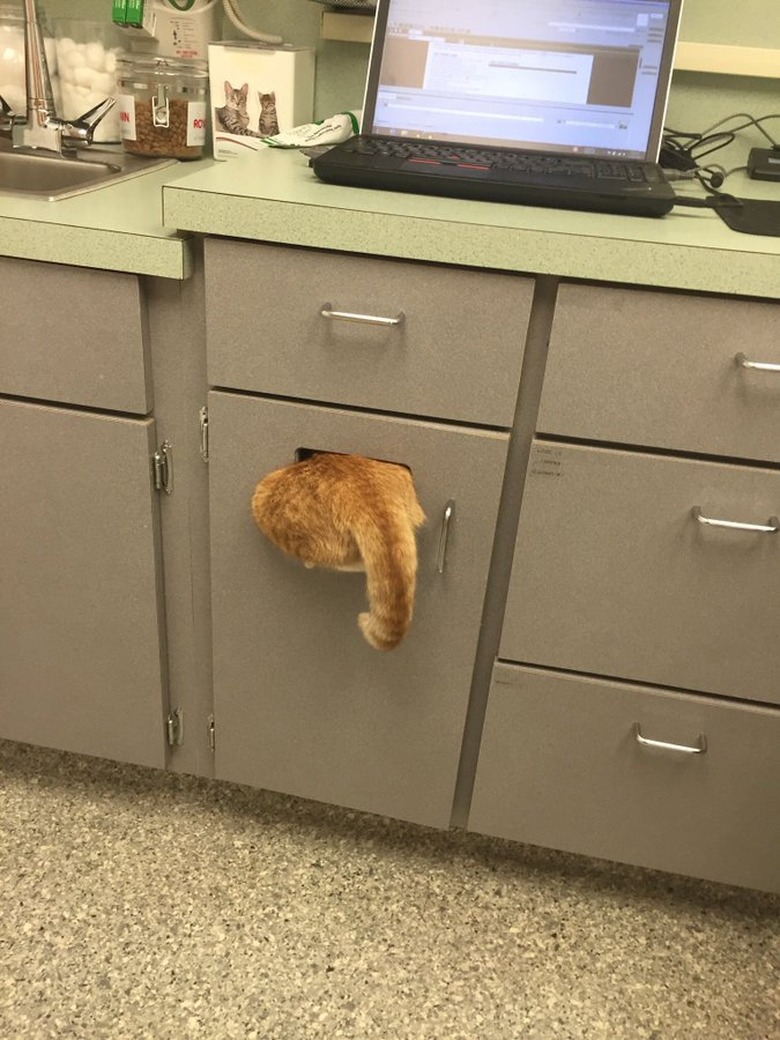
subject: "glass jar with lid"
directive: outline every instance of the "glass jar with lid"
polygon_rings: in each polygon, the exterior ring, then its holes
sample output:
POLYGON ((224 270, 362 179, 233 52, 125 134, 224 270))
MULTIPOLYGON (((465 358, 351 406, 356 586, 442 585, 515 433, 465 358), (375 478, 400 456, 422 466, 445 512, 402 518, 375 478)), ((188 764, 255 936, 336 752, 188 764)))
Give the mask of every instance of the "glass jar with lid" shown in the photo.
POLYGON ((117 72, 120 133, 124 150, 142 156, 194 159, 202 157, 206 143, 208 93, 208 69, 206 61, 171 58, 145 54, 135 54, 119 60, 117 72))

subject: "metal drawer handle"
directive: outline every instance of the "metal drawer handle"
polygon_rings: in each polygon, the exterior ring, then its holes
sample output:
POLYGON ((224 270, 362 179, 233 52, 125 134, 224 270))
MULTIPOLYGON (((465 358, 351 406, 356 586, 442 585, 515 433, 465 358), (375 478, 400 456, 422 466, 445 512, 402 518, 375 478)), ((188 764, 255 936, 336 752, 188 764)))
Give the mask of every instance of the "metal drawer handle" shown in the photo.
POLYGON ((647 738, 642 735, 640 723, 634 723, 633 731, 637 743, 641 746, 688 754, 704 754, 707 750, 707 741, 705 733, 698 735, 696 746, 678 744, 647 738))
POLYGON ((691 514, 700 524, 729 529, 765 533, 775 533, 780 531, 780 519, 776 516, 770 517, 766 524, 758 524, 717 519, 704 516, 700 507, 696 506, 692 508, 691 514))
POLYGON ((740 352, 735 357, 735 361, 740 367, 744 368, 770 372, 780 372, 780 364, 751 361, 744 353, 740 352))
POLYGON ((441 525, 437 559, 437 572, 443 575, 445 568, 447 547, 450 529, 450 524, 454 513, 455 501, 451 499, 447 501, 443 512, 441 525))
POLYGON ((404 311, 399 311, 395 317, 391 317, 333 310, 331 302, 323 303, 320 313, 323 317, 330 320, 335 320, 389 327, 401 325, 405 319, 404 311))

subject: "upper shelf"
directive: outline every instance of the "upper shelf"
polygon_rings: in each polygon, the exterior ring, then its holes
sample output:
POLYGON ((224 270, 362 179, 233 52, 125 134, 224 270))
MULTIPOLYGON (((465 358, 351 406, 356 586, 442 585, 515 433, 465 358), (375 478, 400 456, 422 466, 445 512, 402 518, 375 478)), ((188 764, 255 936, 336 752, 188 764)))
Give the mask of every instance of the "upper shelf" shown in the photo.
POLYGON ((370 44, 372 36, 374 18, 371 12, 362 13, 330 11, 325 9, 321 15, 321 25, 320 34, 322 39, 364 43, 370 44))
MULTIPOLYGON (((780 51, 773 49, 680 41, 677 49, 675 67, 680 70, 779 79, 780 75, 780 51)), ((373 26, 372 13, 360 13, 325 10, 321 16, 321 38, 326 39, 370 44, 373 26)))
POLYGON ((775 49, 679 41, 674 68, 683 70, 777 79, 780 78, 780 51, 775 49))

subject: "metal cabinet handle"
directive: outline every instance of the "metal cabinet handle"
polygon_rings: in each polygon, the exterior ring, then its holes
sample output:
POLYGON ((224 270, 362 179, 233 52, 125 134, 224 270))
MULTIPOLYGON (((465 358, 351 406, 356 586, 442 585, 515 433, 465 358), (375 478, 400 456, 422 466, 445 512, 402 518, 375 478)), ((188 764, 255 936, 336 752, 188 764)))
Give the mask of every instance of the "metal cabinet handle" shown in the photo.
POLYGON ((741 352, 735 355, 735 361, 739 367, 770 372, 780 372, 780 364, 763 362, 758 362, 750 360, 744 353, 741 352))
POLYGON ((696 506, 692 508, 691 514, 699 524, 744 531, 767 533, 775 533, 780 531, 780 519, 776 516, 770 517, 766 524, 758 524, 710 518, 703 515, 700 507, 696 506))
POLYGON ((405 319, 404 311, 399 311, 395 317, 384 316, 333 310, 330 301, 322 305, 320 312, 321 316, 327 319, 389 327, 401 325, 405 319))
POLYGON ((698 736, 696 746, 678 744, 647 738, 642 735, 640 723, 634 723, 633 730, 636 742, 643 747, 648 747, 687 754, 704 754, 707 750, 707 741, 705 733, 698 736))
POLYGON ((454 513, 455 501, 451 499, 447 501, 443 512, 440 531, 437 559, 437 571, 440 575, 444 573, 446 561, 446 554, 451 522, 454 513))

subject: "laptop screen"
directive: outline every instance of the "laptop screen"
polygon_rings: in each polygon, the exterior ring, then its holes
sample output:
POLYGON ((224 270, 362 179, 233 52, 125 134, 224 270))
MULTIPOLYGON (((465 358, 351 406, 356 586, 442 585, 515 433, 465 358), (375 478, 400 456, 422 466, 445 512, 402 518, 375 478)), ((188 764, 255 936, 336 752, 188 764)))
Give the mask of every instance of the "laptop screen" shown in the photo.
POLYGON ((379 0, 365 96, 363 132, 375 134, 500 146, 569 154, 586 154, 657 160, 670 81, 682 0, 392 0, 379 0))

